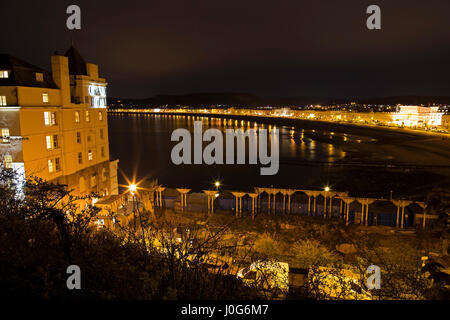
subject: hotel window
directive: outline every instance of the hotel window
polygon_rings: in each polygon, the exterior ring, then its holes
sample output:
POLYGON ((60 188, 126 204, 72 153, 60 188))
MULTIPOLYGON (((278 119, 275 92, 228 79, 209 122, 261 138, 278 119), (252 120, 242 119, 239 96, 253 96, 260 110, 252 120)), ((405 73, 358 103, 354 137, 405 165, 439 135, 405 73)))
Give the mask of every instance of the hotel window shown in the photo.
POLYGON ((9 76, 9 71, 7 70, 0 70, 0 78, 8 78, 9 76))
POLYGON ((6 106, 7 104, 6 100, 6 96, 0 96, 0 106, 6 106))
POLYGON ((78 155, 78 163, 81 164, 83 163, 82 154, 82 152, 79 152, 78 155))
POLYGON ((90 122, 90 118, 89 111, 87 111, 85 112, 86 122, 90 122))
POLYGON ((104 120, 103 119, 103 114, 100 110, 98 114, 99 120, 100 121, 104 120))
POLYGON ((48 168, 50 173, 52 173, 54 170, 53 160, 49 159, 48 162, 48 168))
POLYGON ((103 129, 104 128, 100 128, 100 138, 103 139, 104 138, 103 129))
POLYGON ((79 123, 80 121, 80 112, 79 111, 75 111, 75 123, 79 123))
POLYGON ((44 112, 44 118, 45 126, 50 126, 51 121, 51 117, 50 112, 44 112))
POLYGON ((46 136, 46 141, 47 149, 49 150, 58 148, 58 137, 57 135, 54 135, 50 136, 46 136))
POLYGON ((101 157, 104 158, 105 156, 105 151, 103 145, 101 148, 101 157))
POLYGON ((77 132, 77 138, 76 139, 78 144, 82 143, 81 142, 81 133, 79 132, 77 132))
POLYGON ((10 136, 9 129, 7 128, 3 128, 1 129, 2 139, 2 143, 9 143, 10 141, 10 136))
POLYGON ((45 126, 52 126, 57 124, 56 119, 56 113, 54 112, 44 112, 44 118, 45 126))
POLYGON ((43 80, 43 73, 36 73, 36 80, 42 82, 43 82, 44 78, 43 80))
POLYGON ((55 171, 60 171, 60 158, 55 158, 55 171))
POLYGON ((46 136, 46 142, 47 150, 53 149, 52 148, 53 145, 52 140, 52 136, 46 136))
POLYGON ((93 160, 93 155, 92 150, 88 150, 88 160, 91 161, 93 160))
POLYGON ((43 93, 42 96, 43 103, 49 103, 49 97, 48 93, 43 93))
POLYGON ((12 156, 10 155, 5 155, 4 158, 4 168, 7 169, 12 169, 12 156))

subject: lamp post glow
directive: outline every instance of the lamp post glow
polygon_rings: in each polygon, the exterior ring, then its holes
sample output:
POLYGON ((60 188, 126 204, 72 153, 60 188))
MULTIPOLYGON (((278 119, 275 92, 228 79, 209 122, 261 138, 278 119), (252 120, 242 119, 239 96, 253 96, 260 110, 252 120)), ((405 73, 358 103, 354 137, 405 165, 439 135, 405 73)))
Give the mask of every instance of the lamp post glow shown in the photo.
POLYGON ((328 192, 329 190, 330 192, 330 189, 327 185, 324 189, 324 191, 328 192))
POLYGON ((135 215, 136 207, 136 194, 137 186, 134 184, 130 184, 128 188, 132 196, 132 209, 133 217, 134 229, 136 232, 136 213, 135 215))

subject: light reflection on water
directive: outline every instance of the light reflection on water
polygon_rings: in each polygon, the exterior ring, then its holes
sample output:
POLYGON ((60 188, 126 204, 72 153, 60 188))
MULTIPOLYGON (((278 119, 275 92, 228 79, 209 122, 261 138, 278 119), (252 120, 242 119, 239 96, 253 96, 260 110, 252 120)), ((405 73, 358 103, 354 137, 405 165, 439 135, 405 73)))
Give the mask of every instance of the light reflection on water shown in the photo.
POLYGON ((197 116, 116 114, 108 116, 111 158, 119 160, 119 167, 127 176, 131 176, 136 169, 138 179, 147 176, 157 177, 162 184, 171 187, 187 186, 194 188, 204 188, 209 186, 217 177, 224 181, 224 186, 233 187, 273 186, 288 187, 301 186, 303 182, 323 176, 326 181, 327 169, 319 166, 310 166, 298 165, 306 161, 313 162, 334 162, 345 157, 345 153, 341 146, 332 143, 332 141, 350 139, 349 135, 345 135, 336 133, 324 132, 322 139, 315 139, 321 132, 317 130, 307 130, 291 127, 267 125, 249 121, 202 117, 197 116), (186 128, 193 133, 194 123, 198 120, 202 121, 203 131, 209 128, 217 128, 223 132, 227 129, 268 129, 269 132, 276 128, 280 130, 280 168, 278 174, 273 176, 260 176, 260 165, 184 165, 176 166, 171 163, 170 157, 171 149, 177 143, 170 140, 172 131, 178 128, 186 128), (332 135, 331 144, 329 139, 332 135))

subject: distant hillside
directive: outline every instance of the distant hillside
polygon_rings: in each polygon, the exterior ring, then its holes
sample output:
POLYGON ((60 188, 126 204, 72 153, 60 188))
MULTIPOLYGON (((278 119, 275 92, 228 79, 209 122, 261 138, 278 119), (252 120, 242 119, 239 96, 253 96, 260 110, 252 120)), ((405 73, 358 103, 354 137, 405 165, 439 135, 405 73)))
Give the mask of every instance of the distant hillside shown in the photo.
POLYGON ((297 97, 289 98, 267 97, 260 97, 255 95, 244 93, 191 93, 193 94, 179 95, 158 95, 150 98, 142 99, 132 99, 110 98, 108 102, 111 107, 117 104, 123 104, 124 106, 145 107, 154 107, 167 105, 171 107, 176 106, 193 106, 195 107, 217 105, 242 107, 271 106, 288 106, 325 103, 331 99, 326 98, 314 97, 297 97))
POLYGON ((255 95, 244 93, 196 93, 181 95, 158 95, 150 98, 140 99, 136 99, 108 98, 108 105, 113 108, 124 107, 130 107, 139 108, 169 106, 167 107, 184 106, 201 107, 214 105, 228 107, 228 106, 241 107, 274 106, 272 107, 289 106, 301 106, 313 104, 321 104, 325 105, 340 104, 346 104, 352 102, 362 104, 393 105, 397 104, 412 105, 445 104, 450 105, 450 96, 442 96, 438 97, 428 96, 403 96, 381 97, 357 99, 337 99, 322 97, 260 97, 255 95))

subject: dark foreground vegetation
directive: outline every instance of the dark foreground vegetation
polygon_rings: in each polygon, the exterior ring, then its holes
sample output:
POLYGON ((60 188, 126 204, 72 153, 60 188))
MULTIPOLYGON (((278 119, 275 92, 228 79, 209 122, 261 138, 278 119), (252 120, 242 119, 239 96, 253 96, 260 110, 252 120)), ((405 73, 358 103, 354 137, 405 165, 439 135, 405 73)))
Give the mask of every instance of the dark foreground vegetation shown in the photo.
MULTIPOLYGON (((26 197, 22 199, 13 182, 14 176, 13 172, 1 171, 0 184, 0 295, 7 298, 18 297, 28 297, 52 299, 247 299, 255 296, 251 289, 242 285, 235 277, 225 276, 220 273, 211 273, 200 261, 201 250, 187 266, 186 259, 176 259, 174 250, 166 240, 167 247, 173 251, 165 254, 153 249, 133 232, 124 228, 119 232, 114 233, 105 229, 99 231, 90 223, 99 209, 89 206, 81 211, 77 210, 76 201, 81 199, 72 196, 64 186, 51 184, 37 179, 26 181, 24 188, 26 197), (69 265, 77 265, 81 268, 82 282, 82 290, 68 290, 66 284, 68 276, 66 270, 69 265)), ((212 240, 202 246, 203 251, 212 245, 212 240)))
POLYGON ((3 169, 0 173, 0 294, 3 298, 86 299, 259 299, 264 298, 291 299, 349 299, 363 287, 367 277, 365 271, 368 265, 377 264, 383 271, 382 288, 371 293, 372 298, 385 299, 449 299, 445 276, 432 262, 422 267, 420 250, 428 243, 448 244, 448 194, 430 195, 428 211, 441 217, 433 230, 420 234, 420 241, 406 244, 402 242, 392 245, 368 235, 353 243, 359 254, 341 255, 333 249, 337 242, 352 242, 352 231, 338 223, 325 222, 321 225, 291 221, 283 223, 296 224, 295 236, 278 221, 259 217, 251 223, 242 218, 238 224, 232 217, 204 217, 195 221, 175 214, 140 210, 127 225, 117 224, 114 230, 98 229, 92 221, 99 210, 91 205, 80 210, 79 201, 97 196, 93 193, 83 198, 74 197, 65 186, 52 184, 38 179, 27 180, 23 186, 17 186, 14 172, 3 169), (269 260, 288 261, 289 265, 306 271, 303 283, 290 287, 288 294, 265 284, 264 277, 257 277, 261 281, 245 282, 235 276, 239 270, 253 261, 269 260), (82 290, 68 290, 66 283, 69 276, 66 272, 68 265, 77 265, 81 268, 82 290), (361 275, 356 290, 339 271, 350 267, 361 275), (287 230, 280 233, 280 225, 287 230), (237 236, 246 232, 247 237, 237 236), (324 277, 323 267, 328 270, 324 277))

